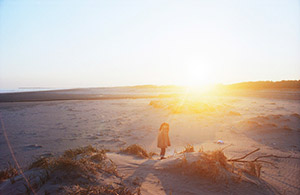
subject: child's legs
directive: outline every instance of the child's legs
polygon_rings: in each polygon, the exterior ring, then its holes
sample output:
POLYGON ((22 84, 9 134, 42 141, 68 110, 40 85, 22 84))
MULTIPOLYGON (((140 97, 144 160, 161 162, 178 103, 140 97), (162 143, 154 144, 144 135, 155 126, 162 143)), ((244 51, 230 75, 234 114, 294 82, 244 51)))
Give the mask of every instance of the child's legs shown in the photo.
POLYGON ((166 151, 166 148, 161 148, 161 151, 160 156, 164 156, 166 151))

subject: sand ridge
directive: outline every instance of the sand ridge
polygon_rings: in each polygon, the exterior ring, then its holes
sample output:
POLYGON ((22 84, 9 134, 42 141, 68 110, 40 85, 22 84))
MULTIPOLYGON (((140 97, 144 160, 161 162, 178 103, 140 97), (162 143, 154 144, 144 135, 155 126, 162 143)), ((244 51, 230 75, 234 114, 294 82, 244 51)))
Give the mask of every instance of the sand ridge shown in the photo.
MULTIPOLYGON (((145 99, 122 99, 100 100, 77 100, 61 101, 0 103, 0 110, 9 138, 18 161, 24 168, 39 156, 56 156, 62 154, 65 150, 87 145, 91 145, 98 148, 107 148, 113 152, 132 144, 139 144, 148 151, 159 152, 156 143, 158 128, 162 122, 170 122, 170 137, 172 146, 167 149, 167 155, 171 156, 182 149, 188 144, 192 144, 197 150, 202 147, 206 150, 214 150, 223 147, 215 143, 220 139, 227 145, 232 144, 226 151, 226 155, 230 157, 238 157, 256 148, 262 149, 255 155, 263 155, 272 154, 282 156, 291 155, 299 157, 300 153, 299 108, 299 102, 294 100, 258 98, 248 97, 226 97, 211 98, 210 103, 204 98, 196 105, 203 105, 207 104, 209 109, 191 109, 190 102, 186 101, 181 113, 173 113, 173 108, 168 106, 174 99, 163 98, 145 99), (151 101, 160 102, 160 107, 151 106, 151 101)), ((144 183, 142 188, 146 194, 155 192, 168 193, 171 189, 173 194, 182 190, 174 187, 180 184, 180 180, 167 174, 175 173, 161 173, 165 176, 158 176, 159 171, 152 165, 154 161, 137 160, 129 156, 110 153, 110 157, 115 160, 119 167, 120 171, 129 176, 137 169, 137 173, 145 176, 140 178, 144 183), (164 180, 164 185, 153 185, 159 181, 164 180), (168 178, 172 181, 168 184, 168 178), (145 169, 145 174, 141 171, 145 169)), ((261 178, 272 187, 272 193, 291 194, 299 194, 299 177, 300 173, 299 160, 293 159, 279 159, 273 158, 269 160, 278 166, 278 169, 268 165, 263 165, 261 178)), ((0 130, 0 145, 1 149, 0 160, 2 168, 6 167, 8 161, 12 161, 7 145, 0 130)), ((202 190, 191 184, 191 189, 187 188, 182 189, 185 193, 196 194, 202 190)), ((207 188, 206 192, 218 194, 222 192, 207 188)), ((234 193, 230 189, 227 193, 234 193)))

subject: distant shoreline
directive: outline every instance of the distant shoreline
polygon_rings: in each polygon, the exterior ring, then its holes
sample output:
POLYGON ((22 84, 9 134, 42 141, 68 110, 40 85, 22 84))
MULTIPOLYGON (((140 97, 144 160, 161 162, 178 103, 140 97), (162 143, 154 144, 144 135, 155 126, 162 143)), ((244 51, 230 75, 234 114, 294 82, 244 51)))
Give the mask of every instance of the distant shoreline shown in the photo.
MULTIPOLYGON (((46 91, 31 92, 11 93, 6 93, 0 94, 0 103, 11 102, 27 102, 50 101, 56 101, 79 100, 106 100, 129 99, 140 99, 163 98, 172 98, 181 97, 184 95, 186 95, 184 91, 176 90, 161 90, 143 89, 121 88, 102 88, 86 89, 81 89, 56 90, 46 91)), ((300 91, 291 89, 281 90, 283 89, 277 90, 272 89, 268 90, 247 90, 243 89, 239 90, 235 89, 219 89, 221 90, 216 90, 210 93, 206 93, 195 95, 199 97, 204 96, 221 96, 252 97, 273 99, 296 100, 300 100, 300 91)))
MULTIPOLYGON (((160 98, 179 97, 187 94, 187 87, 168 85, 164 86, 148 85, 141 85, 139 86, 99 87, 89 88, 57 89, 43 88, 46 90, 41 90, 41 88, 34 88, 38 91, 20 91, 16 92, 0 93, 0 103, 5 102, 25 102, 48 101, 84 100, 101 100, 124 99, 160 98)), ((204 95, 225 96, 234 96, 253 97, 295 100, 300 100, 300 80, 296 81, 279 81, 275 82, 271 81, 246 82, 227 85, 217 85, 206 93, 199 92, 200 96, 204 95)), ((198 90, 194 90, 197 94, 198 90)), ((34 89, 30 88, 29 90, 34 89)))
MULTIPOLYGON (((170 85, 136 85, 132 86, 125 86, 103 87, 90 87, 62 88, 40 87, 20 87, 17 89, 0 89, 0 94, 21 93, 31 92, 62 91, 86 90, 103 89, 133 89, 156 90, 184 90, 188 86, 170 85)), ((229 84, 215 84, 213 88, 220 90, 226 89, 227 90, 275 90, 279 90, 288 91, 286 90, 295 91, 300 91, 300 80, 284 80, 280 81, 254 81, 244 82, 229 84)))

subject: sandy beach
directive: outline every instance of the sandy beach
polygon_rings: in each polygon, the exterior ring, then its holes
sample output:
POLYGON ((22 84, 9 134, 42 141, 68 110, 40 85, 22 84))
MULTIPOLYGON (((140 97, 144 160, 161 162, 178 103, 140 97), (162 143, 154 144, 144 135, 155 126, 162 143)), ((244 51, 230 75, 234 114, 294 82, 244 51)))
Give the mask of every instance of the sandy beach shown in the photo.
POLYGON ((300 24, 299 0, 205 1, 109 1, 31 0, 21 1, 1 0, 0 5, 0 195, 201 195, 222 194, 251 195, 300 195, 300 24))
MULTIPOLYGON (((8 138, 18 162, 24 170, 36 159, 41 157, 59 156, 66 150, 90 145, 99 149, 105 148, 110 151, 106 154, 117 166, 118 171, 127 182, 138 177, 140 181, 140 190, 142 194, 197 194, 201 193, 212 194, 232 193, 237 194, 300 194, 300 185, 299 181, 300 171, 300 129, 299 100, 283 98, 270 98, 235 96, 205 96, 194 98, 186 97, 184 101, 180 98, 155 98, 151 96, 146 98, 131 98, 88 100, 74 100, 15 102, 1 102, 0 111, 8 138), (270 186, 267 190, 263 187, 257 189, 256 184, 236 184, 232 186, 224 186, 178 173, 163 170, 170 165, 160 165, 161 163, 182 158, 178 153, 183 150, 189 144, 194 146, 195 150, 213 151, 228 146, 224 152, 227 158, 239 157, 257 148, 261 149, 250 157, 250 159, 263 155, 291 156, 296 158, 268 158, 276 167, 267 164, 263 164, 259 182, 263 181, 265 186, 270 186), (157 142, 158 128, 162 122, 168 122, 170 126, 170 137, 172 145, 167 150, 168 159, 160 161, 157 157, 147 160, 119 153, 120 149, 133 144, 138 144, 148 151, 158 153, 157 142), (225 144, 217 144, 217 140, 222 140, 225 144)), ((1 148, 0 161, 2 170, 7 166, 7 162, 14 163, 1 128, 0 144, 1 148)), ((0 192, 6 192, 14 186, 8 187, 3 181, 0 185, 0 192)))

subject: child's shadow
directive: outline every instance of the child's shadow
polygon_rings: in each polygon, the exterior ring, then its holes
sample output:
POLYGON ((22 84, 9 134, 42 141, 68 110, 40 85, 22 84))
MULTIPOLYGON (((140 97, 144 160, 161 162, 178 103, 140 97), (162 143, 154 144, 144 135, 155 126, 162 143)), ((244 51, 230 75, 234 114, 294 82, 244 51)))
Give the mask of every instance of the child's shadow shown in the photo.
MULTIPOLYGON (((164 162, 164 160, 158 160, 148 159, 143 162, 136 167, 133 173, 124 180, 125 183, 136 187, 142 187, 145 182, 149 183, 151 186, 151 190, 149 187, 149 192, 145 191, 146 194, 159 194, 158 191, 164 194, 186 194, 213 193, 219 193, 221 194, 225 192, 234 194, 238 191, 234 188, 239 187, 241 192, 245 189, 249 189, 249 185, 251 186, 250 189, 251 192, 259 192, 251 185, 255 185, 251 183, 233 183, 232 186, 227 186, 226 182, 216 183, 212 182, 206 179, 202 179, 198 178, 181 175, 179 176, 177 170, 168 171, 168 163, 160 166, 160 162, 164 162), (202 185, 203 189, 199 187, 202 185)), ((260 183, 265 188, 258 187, 259 191, 263 194, 275 194, 280 193, 276 189, 269 184, 263 180, 261 180, 260 183)), ((143 190, 147 190, 147 186, 144 186, 143 190)))
POLYGON ((160 160, 157 160, 149 159, 144 162, 138 165, 138 166, 132 174, 124 180, 124 182, 137 187, 140 185, 141 187, 145 181, 149 182, 153 185, 157 186, 156 190, 160 189, 158 190, 164 191, 165 194, 170 194, 172 190, 166 181, 170 176, 167 175, 170 173, 164 172, 166 171, 159 167, 154 166, 160 162, 160 160), (151 174, 155 176, 156 177, 147 177, 151 174))

